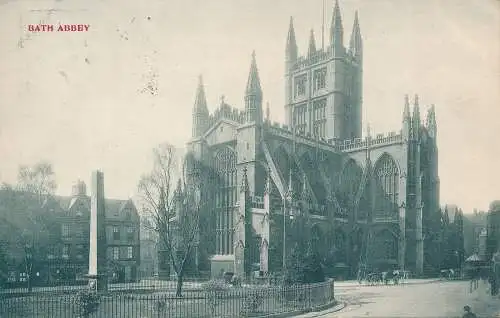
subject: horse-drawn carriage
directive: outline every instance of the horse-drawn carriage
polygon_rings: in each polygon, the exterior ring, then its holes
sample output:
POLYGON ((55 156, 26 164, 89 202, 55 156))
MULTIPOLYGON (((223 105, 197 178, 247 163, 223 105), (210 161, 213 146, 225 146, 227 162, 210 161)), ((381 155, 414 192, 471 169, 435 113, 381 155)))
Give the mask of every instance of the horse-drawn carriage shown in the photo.
POLYGON ((388 271, 382 271, 384 272, 377 271, 371 272, 366 274, 365 277, 359 277, 358 280, 360 284, 364 282, 370 285, 384 284, 387 285, 391 283, 395 285, 399 283, 403 276, 402 275, 401 271, 397 270, 390 270, 388 271))

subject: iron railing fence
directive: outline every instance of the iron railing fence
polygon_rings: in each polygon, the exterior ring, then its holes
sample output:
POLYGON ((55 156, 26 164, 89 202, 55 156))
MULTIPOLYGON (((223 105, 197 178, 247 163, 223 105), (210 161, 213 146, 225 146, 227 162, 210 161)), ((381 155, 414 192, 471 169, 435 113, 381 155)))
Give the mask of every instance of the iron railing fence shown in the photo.
POLYGON ((171 318, 184 317, 196 318, 221 317, 255 317, 306 310, 334 303, 334 282, 331 280, 323 283, 289 286, 244 285, 236 288, 221 281, 212 281, 197 288, 183 288, 182 297, 176 297, 175 289, 145 289, 109 291, 98 295, 87 290, 45 293, 36 292, 26 293, 22 295, 9 293, 0 294, 0 317, 49 317, 53 318, 72 317, 118 317, 122 318, 165 317, 171 318))

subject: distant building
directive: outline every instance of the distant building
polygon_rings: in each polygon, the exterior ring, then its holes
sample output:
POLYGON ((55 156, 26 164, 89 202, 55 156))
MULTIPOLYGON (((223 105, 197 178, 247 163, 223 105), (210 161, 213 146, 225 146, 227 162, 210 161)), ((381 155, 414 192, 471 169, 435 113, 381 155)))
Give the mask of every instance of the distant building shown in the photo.
POLYGON ((457 269, 460 268, 467 257, 465 252, 464 235, 464 215, 461 209, 460 209, 455 205, 447 205, 443 207, 442 218, 442 244, 440 250, 441 268, 444 269, 453 268, 457 269))
POLYGON ((489 261, 496 252, 500 252, 500 200, 496 200, 491 203, 489 209, 488 215, 487 238, 487 248, 486 256, 489 261))
POLYGON ((487 230, 484 228, 483 228, 478 237, 478 255, 481 260, 485 260, 486 259, 487 251, 487 230))
POLYGON ((483 231, 487 228, 487 215, 484 211, 480 211, 474 210, 473 214, 464 214, 464 238, 465 252, 468 257, 475 253, 480 255, 480 236, 483 231))
MULTIPOLYGON (((0 200, 0 205, 8 202, 12 203, 1 208, 0 213, 10 213, 14 210, 18 213, 29 215, 37 215, 37 223, 41 228, 50 222, 50 229, 43 229, 49 233, 42 246, 32 241, 35 249, 33 259, 33 279, 39 284, 51 284, 60 282, 83 281, 84 275, 88 273, 90 215, 90 198, 87 194, 85 183, 78 181, 73 187, 72 196, 54 196, 40 202, 34 197, 22 192, 12 191, 0 191, 0 196, 11 196, 9 201, 0 200), (22 200, 16 199, 15 196, 22 197, 22 200)), ((131 282, 137 280, 140 262, 140 250, 139 237, 140 233, 139 218, 136 208, 131 200, 125 200, 105 199, 108 275, 111 282, 131 282)), ((8 263, 10 282, 16 282, 25 275, 25 252, 22 247, 15 243, 15 239, 6 252, 9 256, 8 263)), ((13 229, 13 234, 18 235, 23 226, 23 222, 28 222, 28 218, 18 218, 17 227, 13 229)))

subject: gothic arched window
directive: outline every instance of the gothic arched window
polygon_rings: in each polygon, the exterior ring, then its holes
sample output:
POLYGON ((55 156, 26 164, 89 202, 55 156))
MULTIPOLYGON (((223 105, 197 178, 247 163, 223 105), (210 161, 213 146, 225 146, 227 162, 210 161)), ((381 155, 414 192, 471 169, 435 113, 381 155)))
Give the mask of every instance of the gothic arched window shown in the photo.
POLYGON ((233 254, 233 235, 234 231, 233 216, 234 207, 237 201, 237 181, 236 158, 235 152, 228 148, 224 148, 217 153, 215 157, 214 166, 217 176, 217 189, 215 195, 217 214, 216 221, 217 227, 216 231, 217 235, 216 254, 233 254))
POLYGON ((398 169, 394 159, 385 153, 378 161, 375 167, 375 174, 377 191, 376 198, 375 217, 380 217, 384 218, 397 216, 398 214, 399 177, 398 169))

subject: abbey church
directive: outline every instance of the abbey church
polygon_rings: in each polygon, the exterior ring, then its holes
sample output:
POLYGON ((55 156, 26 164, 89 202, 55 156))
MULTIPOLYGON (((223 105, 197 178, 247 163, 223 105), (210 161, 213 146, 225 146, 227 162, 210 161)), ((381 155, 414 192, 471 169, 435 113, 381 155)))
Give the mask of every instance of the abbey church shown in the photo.
POLYGON ((312 31, 306 54, 299 56, 292 17, 290 21, 285 50, 285 124, 269 122, 269 106, 262 105, 265 87, 261 87, 255 53, 252 58, 242 107, 237 108, 222 102, 212 114, 208 110, 203 83, 200 76, 193 112, 192 138, 187 145, 191 154, 198 160, 211 167, 218 174, 218 184, 214 188, 214 221, 215 244, 210 259, 212 274, 227 271, 243 275, 250 264, 257 266, 261 273, 281 271, 283 254, 287 252, 286 239, 295 215, 307 216, 307 233, 323 256, 334 255, 332 267, 343 277, 354 277, 361 266, 376 269, 399 268, 419 275, 439 268, 436 259, 440 217, 437 134, 434 106, 425 107, 427 114, 422 116, 417 95, 411 100, 401 92, 401 126, 398 132, 362 136, 363 78, 363 41, 357 12, 354 19, 352 32, 346 48, 340 8, 336 1, 324 48, 317 48, 312 31))

